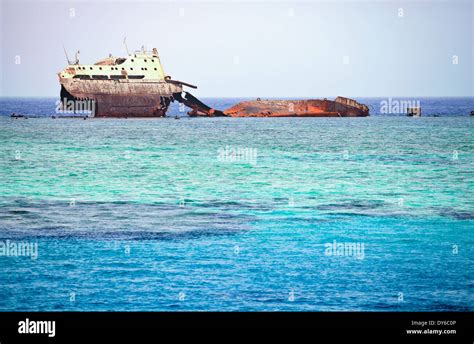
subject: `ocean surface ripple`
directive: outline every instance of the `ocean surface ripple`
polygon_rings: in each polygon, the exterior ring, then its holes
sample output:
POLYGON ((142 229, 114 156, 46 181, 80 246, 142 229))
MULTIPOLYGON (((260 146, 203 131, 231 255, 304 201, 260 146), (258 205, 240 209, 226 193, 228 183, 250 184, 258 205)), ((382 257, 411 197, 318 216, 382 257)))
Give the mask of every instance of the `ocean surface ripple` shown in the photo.
MULTIPOLYGON (((47 310, 139 310, 143 311, 224 310, 273 310, 298 311, 375 310, 407 311, 474 310, 474 142, 473 117, 465 116, 409 118, 400 116, 375 116, 367 118, 333 118, 181 119, 127 120, 105 119, 82 120, 42 118, 16 119, 0 115, 0 311, 47 310), (38 243, 37 258, 2 254, 2 243, 38 243), (363 251, 340 254, 329 250, 340 242, 363 246, 363 251)), ((31 100, 21 105, 32 114, 31 100)), ((6 112, 15 106, 4 100, 6 112)))

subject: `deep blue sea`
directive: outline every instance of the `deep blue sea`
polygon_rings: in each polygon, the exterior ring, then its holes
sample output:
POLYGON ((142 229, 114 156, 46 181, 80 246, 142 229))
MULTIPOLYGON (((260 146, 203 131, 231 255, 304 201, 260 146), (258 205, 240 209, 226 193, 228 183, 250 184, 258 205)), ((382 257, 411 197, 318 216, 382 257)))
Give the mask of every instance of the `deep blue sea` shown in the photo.
MULTIPOLYGON (((53 119, 56 98, 0 98, 0 301, 0 311, 60 310, 83 311, 183 311, 187 310, 242 311, 474 311, 474 115, 474 98, 421 98, 422 118, 407 117, 402 113, 381 113, 383 98, 357 99, 371 107, 372 117, 360 118, 172 118, 183 114, 175 104, 169 111, 170 119, 53 119), (41 118, 13 119, 8 116, 13 112, 41 118)), ((203 99, 211 106, 223 110, 241 99, 203 99)))

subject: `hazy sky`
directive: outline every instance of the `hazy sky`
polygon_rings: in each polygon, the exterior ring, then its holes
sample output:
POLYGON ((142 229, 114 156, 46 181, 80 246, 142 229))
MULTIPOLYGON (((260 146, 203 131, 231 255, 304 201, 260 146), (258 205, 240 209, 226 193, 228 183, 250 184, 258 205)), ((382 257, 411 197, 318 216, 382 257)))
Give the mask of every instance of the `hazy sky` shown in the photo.
POLYGON ((192 93, 202 97, 240 96, 261 97, 382 96, 386 97, 411 96, 474 96, 473 0, 445 1, 287 1, 271 2, 255 1, 235 2, 213 1, 110 2, 20 1, 0 0, 1 45, 1 96, 59 96, 60 87, 56 75, 66 64, 62 46, 66 47, 71 59, 79 48, 81 63, 91 63, 110 54, 125 55, 123 40, 125 36, 130 50, 139 49, 143 44, 148 48, 157 47, 166 73, 176 79, 199 85, 192 93))

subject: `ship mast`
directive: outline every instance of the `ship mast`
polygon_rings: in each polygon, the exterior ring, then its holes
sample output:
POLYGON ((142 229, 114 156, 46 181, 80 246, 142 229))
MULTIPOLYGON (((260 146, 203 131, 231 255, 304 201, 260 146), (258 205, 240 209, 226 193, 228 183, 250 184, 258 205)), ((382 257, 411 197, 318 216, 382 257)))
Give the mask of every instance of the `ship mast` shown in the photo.
POLYGON ((126 41, 126 37, 124 37, 123 43, 125 47, 125 49, 127 53, 127 55, 130 55, 126 41))
POLYGON ((70 64, 71 66, 71 61, 69 59, 65 48, 63 44, 63 49, 69 66, 70 64))

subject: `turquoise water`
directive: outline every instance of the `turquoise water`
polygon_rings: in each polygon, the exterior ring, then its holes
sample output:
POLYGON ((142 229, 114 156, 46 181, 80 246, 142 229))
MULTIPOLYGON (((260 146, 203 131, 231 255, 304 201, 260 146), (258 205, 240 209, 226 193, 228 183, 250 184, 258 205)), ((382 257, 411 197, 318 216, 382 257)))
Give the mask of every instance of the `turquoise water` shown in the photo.
POLYGON ((263 118, 235 119, 75 120, 42 118, 18 119, 0 117, 0 241, 38 243, 38 258, 0 256, 0 310, 282 310, 301 311, 366 310, 417 311, 474 309, 474 197, 474 118, 468 116, 415 118, 376 116, 367 118, 263 118), (363 254, 328 255, 326 247, 333 242, 363 244, 363 254))

